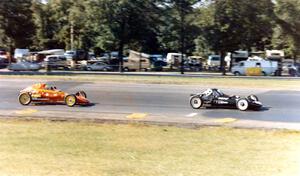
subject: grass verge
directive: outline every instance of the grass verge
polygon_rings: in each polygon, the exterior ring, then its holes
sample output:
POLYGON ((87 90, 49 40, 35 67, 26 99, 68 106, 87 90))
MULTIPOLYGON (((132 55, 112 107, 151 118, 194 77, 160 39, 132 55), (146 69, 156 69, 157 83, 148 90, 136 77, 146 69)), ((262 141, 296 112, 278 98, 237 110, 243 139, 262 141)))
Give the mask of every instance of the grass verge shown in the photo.
POLYGON ((0 121, 0 175, 53 175, 57 176, 74 175, 107 175, 111 176, 128 175, 138 176, 157 175, 190 175, 239 176, 262 175, 271 176, 286 176, 299 175, 300 153, 300 133, 291 131, 270 131, 223 128, 203 128, 195 130, 170 127, 143 126, 137 125, 114 125, 79 123, 58 123, 48 122, 0 121))
POLYGON ((13 75, 11 76, 0 76, 0 78, 23 79, 36 79, 37 81, 50 80, 57 80, 80 81, 105 82, 112 82, 121 83, 125 82, 130 83, 135 83, 158 84, 166 84, 189 85, 202 85, 206 86, 229 87, 255 88, 277 89, 300 90, 300 79, 262 79, 228 78, 212 78, 182 77, 160 76, 137 76, 115 75, 85 75, 67 76, 69 75, 61 76, 42 75, 22 76, 17 76, 13 75))

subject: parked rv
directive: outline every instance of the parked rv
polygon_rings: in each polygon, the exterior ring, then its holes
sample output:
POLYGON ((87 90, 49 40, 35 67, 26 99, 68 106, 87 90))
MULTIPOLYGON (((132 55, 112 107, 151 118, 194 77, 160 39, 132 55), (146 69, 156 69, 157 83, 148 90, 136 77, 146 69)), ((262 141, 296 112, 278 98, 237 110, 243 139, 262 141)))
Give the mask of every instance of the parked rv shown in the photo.
POLYGON ((150 55, 143 53, 138 52, 131 50, 129 52, 129 56, 128 58, 124 58, 123 67, 124 71, 136 71, 140 70, 147 71, 150 69, 150 55))
POLYGON ((231 58, 232 56, 233 61, 232 59, 232 64, 234 65, 239 62, 242 61, 247 60, 249 56, 249 52, 248 51, 238 50, 233 52, 231 58))

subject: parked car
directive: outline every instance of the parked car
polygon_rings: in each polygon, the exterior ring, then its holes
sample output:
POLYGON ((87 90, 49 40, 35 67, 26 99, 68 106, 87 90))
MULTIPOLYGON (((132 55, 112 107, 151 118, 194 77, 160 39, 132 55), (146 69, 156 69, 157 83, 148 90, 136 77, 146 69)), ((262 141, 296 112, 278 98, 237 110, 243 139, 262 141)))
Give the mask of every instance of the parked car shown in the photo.
POLYGON ((262 60, 260 61, 255 61, 249 60, 251 61, 242 61, 237 64, 238 65, 233 66, 231 70, 233 74, 237 76, 242 75, 256 76, 263 75, 274 75, 278 68, 278 63, 275 61, 262 60))
POLYGON ((207 62, 208 70, 218 70, 220 69, 220 65, 221 59, 220 55, 209 55, 208 58, 207 62))
POLYGON ((8 65, 8 59, 2 58, 0 56, 0 70, 2 68, 6 68, 8 65))
POLYGON ((112 71, 113 69, 112 67, 103 62, 95 62, 97 63, 89 64, 86 66, 86 70, 91 71, 112 71))
POLYGON ((9 71, 10 70, 17 71, 39 71, 37 70, 41 69, 41 65, 40 64, 26 61, 20 61, 22 62, 14 63, 8 66, 9 71))
POLYGON ((2 50, 0 50, 0 58, 7 59, 8 59, 8 56, 6 51, 2 50))
POLYGON ((150 55, 149 59, 151 64, 151 69, 155 71, 162 71, 163 69, 163 67, 167 66, 166 58, 163 57, 163 55, 157 54, 152 54, 154 55, 150 55))
POLYGON ((299 69, 297 65, 294 61, 293 59, 286 59, 282 61, 282 72, 290 75, 291 76, 298 76, 299 74, 298 68, 299 69))
POLYGON ((66 57, 63 55, 51 55, 47 56, 44 60, 44 63, 42 65, 45 67, 47 67, 51 69, 60 69, 60 68, 64 69, 68 69, 70 68, 70 64, 66 57))
POLYGON ((201 71, 203 67, 203 65, 204 59, 200 56, 189 56, 187 62, 190 67, 191 67, 191 71, 201 71))

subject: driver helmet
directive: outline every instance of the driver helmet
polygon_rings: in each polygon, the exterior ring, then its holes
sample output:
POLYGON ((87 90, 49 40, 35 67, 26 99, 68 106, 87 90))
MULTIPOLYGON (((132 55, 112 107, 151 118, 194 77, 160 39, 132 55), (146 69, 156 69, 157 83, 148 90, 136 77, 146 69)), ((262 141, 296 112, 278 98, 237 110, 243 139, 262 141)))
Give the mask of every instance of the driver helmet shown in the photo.
POLYGON ((207 89, 207 90, 202 93, 206 96, 210 96, 213 92, 212 89, 207 89))

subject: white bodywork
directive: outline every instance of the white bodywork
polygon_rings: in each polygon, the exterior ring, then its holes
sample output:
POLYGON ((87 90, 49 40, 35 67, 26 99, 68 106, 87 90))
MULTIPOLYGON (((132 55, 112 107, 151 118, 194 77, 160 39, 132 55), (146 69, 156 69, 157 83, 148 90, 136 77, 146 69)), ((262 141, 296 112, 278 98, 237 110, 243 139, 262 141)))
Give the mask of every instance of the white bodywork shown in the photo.
POLYGON ((64 49, 53 49, 51 50, 46 50, 38 52, 38 54, 53 55, 64 55, 65 51, 64 53, 64 49))
POLYGON ((207 64, 209 67, 215 67, 220 66, 220 63, 221 59, 220 55, 211 55, 208 57, 207 64))
POLYGON ((279 59, 284 58, 285 54, 284 56, 284 51, 280 50, 266 50, 266 57, 268 58, 279 59))
POLYGON ((16 50, 15 48, 14 54, 14 58, 19 59, 19 58, 23 58, 25 56, 29 54, 29 49, 21 49, 17 48, 16 50))
MULTIPOLYGON (((172 65, 176 65, 176 66, 180 65, 182 58, 182 54, 180 53, 168 53, 167 56, 166 60, 168 64, 172 65)), ((186 56, 187 55, 183 54, 183 59, 186 60, 186 56)))
POLYGON ((240 62, 236 65, 232 67, 232 73, 236 74, 245 75, 246 75, 246 70, 249 68, 256 68, 258 67, 262 69, 262 73, 263 71, 266 75, 270 75, 274 73, 278 68, 278 63, 274 61, 260 60, 256 60, 258 61, 242 61, 240 62))

